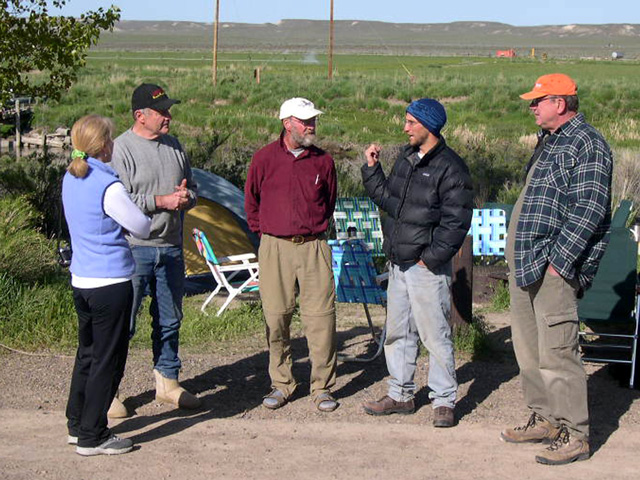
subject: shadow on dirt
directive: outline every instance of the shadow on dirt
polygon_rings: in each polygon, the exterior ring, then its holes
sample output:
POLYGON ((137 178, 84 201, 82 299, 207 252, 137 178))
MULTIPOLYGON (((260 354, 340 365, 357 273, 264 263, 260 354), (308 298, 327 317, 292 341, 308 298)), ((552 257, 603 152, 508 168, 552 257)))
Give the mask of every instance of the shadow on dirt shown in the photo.
POLYGON ((604 446, 609 438, 619 427, 621 417, 628 412, 633 402, 640 398, 640 391, 628 388, 628 373, 624 369, 619 369, 614 364, 602 367, 588 377, 588 385, 590 420, 590 442, 591 452, 594 453, 604 446))
MULTIPOLYGON (((157 423, 158 425, 131 438, 135 443, 140 444, 175 434, 201 422, 210 420, 240 416, 256 408, 261 408, 262 399, 270 390, 268 371, 268 355, 266 350, 226 365, 216 366, 202 374, 182 382, 189 391, 198 393, 203 403, 202 408, 196 411, 172 410, 155 415, 135 416, 125 420, 114 428, 115 433, 124 433, 144 429, 157 423)), ((456 407, 456 416, 461 419, 470 414, 504 383, 509 382, 518 375, 518 368, 510 341, 510 329, 505 327, 489 334, 493 352, 490 360, 477 360, 464 363, 456 370, 460 385, 470 382, 467 392, 459 401, 456 407)), ((591 449, 595 454, 619 427, 620 418, 628 412, 633 402, 639 398, 640 392, 623 387, 611 374, 610 368, 605 366, 590 375, 588 381, 591 422, 591 449)), ((384 379, 387 375, 386 365, 382 356, 369 363, 338 363, 338 377, 349 376, 349 381, 333 392, 337 400, 346 399, 384 379)), ((295 377, 300 383, 290 402, 294 403, 308 396, 310 369, 307 346, 304 337, 292 340, 293 371, 295 377)), ((376 345, 371 341, 367 327, 355 327, 338 333, 338 352, 346 345, 368 355, 375 353, 376 345)), ((132 411, 154 400, 154 390, 149 390, 127 399, 124 404, 132 411)), ((416 407, 421 408, 431 403, 428 397, 429 389, 425 386, 416 393, 416 407)), ((496 431, 509 425, 496 425, 496 431)), ((426 361, 425 356, 418 361, 426 361)))
MULTIPOLYGON (((618 428, 621 417, 627 413, 634 401, 640 398, 640 391, 627 388, 628 371, 612 366, 602 366, 588 377, 588 385, 590 420, 590 444, 592 453, 597 452, 618 428)), ((492 361, 472 361, 461 366, 457 371, 458 380, 462 384, 473 381, 467 393, 456 405, 456 414, 460 419, 470 414, 502 384, 516 377, 519 371, 510 340, 510 327, 505 327, 490 334, 489 337, 495 357, 492 361)), ((429 395, 426 387, 420 393, 420 397, 429 395)), ((498 426, 497 431, 510 425, 498 426)), ((523 417, 523 424, 527 421, 523 417)))
MULTIPOLYGON (((114 432, 121 433, 140 430, 156 423, 163 422, 156 427, 131 438, 137 444, 144 443, 175 434, 203 421, 237 416, 256 408, 261 408, 263 397, 271 390, 268 372, 268 352, 264 351, 230 364, 214 367, 202 374, 180 383, 188 390, 199 395, 203 406, 197 411, 189 411, 176 409, 156 415, 138 416, 131 417, 114 427, 114 432)), ((380 381, 386 374, 386 367, 382 357, 368 364, 354 363, 338 363, 337 376, 347 375, 352 377, 349 382, 333 392, 337 400, 348 397, 380 381)), ((306 341, 304 338, 296 338, 291 341, 293 364, 293 373, 299 384, 290 402, 295 402, 309 395, 309 378, 311 372, 306 341)), ((355 339, 357 344, 369 333, 366 327, 355 327, 347 331, 338 332, 338 352, 344 344, 353 345, 355 339)), ((149 390, 124 400, 128 410, 132 411, 154 400, 155 391, 149 390)), ((365 348, 375 351, 376 345, 368 338, 365 348)))

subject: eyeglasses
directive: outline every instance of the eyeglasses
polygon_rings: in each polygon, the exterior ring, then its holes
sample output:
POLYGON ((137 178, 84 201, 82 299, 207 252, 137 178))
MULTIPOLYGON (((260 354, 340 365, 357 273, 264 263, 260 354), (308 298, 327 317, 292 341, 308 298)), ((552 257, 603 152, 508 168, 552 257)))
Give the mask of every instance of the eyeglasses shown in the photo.
POLYGON ((317 122, 317 117, 313 117, 309 119, 305 120, 300 119, 292 116, 291 118, 296 121, 300 124, 306 127, 316 126, 317 122))
POLYGON ((136 112, 141 112, 142 114, 149 115, 151 111, 152 112, 163 117, 169 117, 170 113, 168 109, 161 110, 152 108, 151 107, 147 107, 142 109, 136 110, 136 112))
POLYGON ((560 97, 557 96, 547 96, 535 99, 530 102, 529 107, 532 108, 538 107, 538 105, 542 102, 546 100, 556 99, 560 97))

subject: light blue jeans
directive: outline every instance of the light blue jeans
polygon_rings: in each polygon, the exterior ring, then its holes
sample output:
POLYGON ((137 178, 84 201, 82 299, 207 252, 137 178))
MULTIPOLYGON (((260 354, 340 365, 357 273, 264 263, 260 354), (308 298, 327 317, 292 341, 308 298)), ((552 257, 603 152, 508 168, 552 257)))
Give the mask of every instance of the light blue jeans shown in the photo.
POLYGON ((154 367, 166 378, 177 379, 181 366, 181 362, 178 356, 179 340, 179 332, 183 315, 182 310, 182 300, 184 293, 184 278, 185 274, 182 248, 177 246, 165 247, 132 246, 131 250, 136 264, 136 269, 132 280, 134 291, 133 307, 130 332, 131 336, 135 334, 136 317, 142 301, 145 295, 151 295, 150 313, 152 318, 152 343, 154 367))
POLYGON ((414 378, 419 352, 420 339, 429 352, 429 362, 428 385, 431 390, 429 394, 433 408, 444 406, 453 408, 456 400, 457 384, 455 369, 454 351, 451 336, 451 328, 448 321, 451 308, 450 292, 451 276, 451 261, 432 272, 419 264, 403 265, 391 264, 388 289, 387 334, 384 347, 387 366, 390 375, 388 396, 397 401, 404 402, 413 399, 416 389, 414 378))

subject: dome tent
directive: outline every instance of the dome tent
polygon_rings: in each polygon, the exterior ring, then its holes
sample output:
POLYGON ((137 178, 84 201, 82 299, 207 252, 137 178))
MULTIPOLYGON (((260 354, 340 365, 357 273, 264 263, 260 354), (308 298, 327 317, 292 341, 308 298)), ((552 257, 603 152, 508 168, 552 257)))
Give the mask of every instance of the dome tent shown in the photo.
POLYGON ((192 171, 194 180, 198 187, 198 201, 195 207, 187 211, 184 218, 183 237, 186 277, 211 273, 199 253, 191 235, 194 227, 202 230, 207 236, 217 256, 225 256, 252 252, 256 253, 259 242, 258 237, 249 230, 244 209, 244 193, 230 182, 212 173, 194 167, 192 171))

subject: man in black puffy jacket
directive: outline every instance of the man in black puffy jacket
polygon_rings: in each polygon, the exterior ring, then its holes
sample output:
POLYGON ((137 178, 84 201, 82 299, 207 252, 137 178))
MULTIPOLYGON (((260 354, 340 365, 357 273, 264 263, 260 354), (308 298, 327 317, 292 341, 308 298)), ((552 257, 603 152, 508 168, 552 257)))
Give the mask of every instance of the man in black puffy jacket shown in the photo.
POLYGON ((434 411, 434 427, 450 427, 454 425, 454 410, 457 388, 453 347, 449 322, 450 308, 451 259, 461 246, 470 227, 473 195, 471 181, 466 163, 446 144, 439 132, 447 121, 444 107, 436 100, 425 98, 413 102, 407 107, 404 129, 409 138, 409 145, 404 146, 388 178, 378 162, 380 146, 373 144, 365 152, 367 163, 362 168, 364 186, 372 200, 387 214, 383 224, 384 240, 383 247, 390 262, 388 294, 387 333, 385 344, 385 355, 390 377, 388 394, 379 400, 365 403, 364 408, 367 414, 382 415, 394 413, 409 414, 414 412, 414 377, 421 340, 429 352, 429 395, 434 411))

